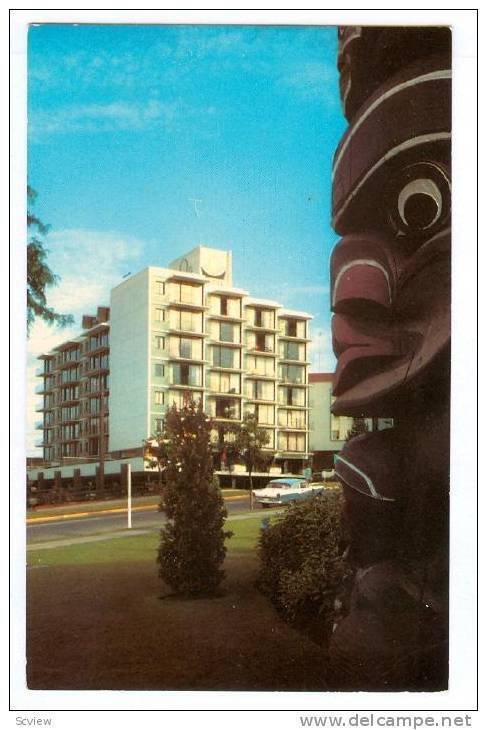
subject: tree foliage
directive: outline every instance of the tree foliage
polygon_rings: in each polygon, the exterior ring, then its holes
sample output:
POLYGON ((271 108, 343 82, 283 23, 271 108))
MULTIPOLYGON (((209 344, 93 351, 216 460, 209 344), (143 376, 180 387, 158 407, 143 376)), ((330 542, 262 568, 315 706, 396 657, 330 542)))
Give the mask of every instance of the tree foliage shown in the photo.
MULTIPOLYGON (((143 459, 150 468, 157 468, 159 479, 159 487, 162 488, 162 481, 163 475, 167 467, 168 457, 168 443, 163 434, 159 433, 143 441, 143 459)), ((160 507, 163 508, 162 501, 160 507)))
POLYGON ((161 539, 158 553, 159 575, 175 592, 188 597, 213 595, 225 574, 221 567, 226 553, 224 542, 232 533, 224 530, 224 522, 227 514, 218 484, 214 478, 210 438, 211 422, 202 409, 202 404, 188 401, 180 410, 174 405, 166 415, 163 437, 167 446, 165 473, 165 485, 163 489, 164 508, 168 519, 161 531, 161 539))
POLYGON ((233 429, 235 437, 232 443, 232 449, 237 459, 241 460, 245 466, 249 474, 249 484, 251 507, 252 505, 252 490, 253 488, 252 475, 258 465, 264 465, 269 461, 269 457, 263 450, 265 446, 269 443, 270 438, 268 432, 263 428, 259 426, 257 418, 254 413, 248 413, 244 415, 243 422, 233 429))
POLYGON ((288 621, 306 628, 318 627, 323 639, 331 633, 335 597, 341 584, 349 570, 342 555, 345 541, 344 528, 342 518, 343 499, 341 489, 331 489, 307 501, 291 505, 283 517, 262 532, 259 542, 260 571, 258 584, 262 592, 268 596, 281 615, 288 621))
POLYGON ((36 216, 32 210, 37 194, 29 185, 27 191, 28 204, 27 221, 28 233, 27 256, 27 331, 29 332, 36 318, 40 318, 49 325, 55 324, 62 327, 72 324, 74 320, 72 316, 57 313, 53 308, 48 306, 46 290, 59 282, 59 277, 53 273, 47 263, 47 251, 43 239, 48 234, 50 226, 45 224, 36 216))

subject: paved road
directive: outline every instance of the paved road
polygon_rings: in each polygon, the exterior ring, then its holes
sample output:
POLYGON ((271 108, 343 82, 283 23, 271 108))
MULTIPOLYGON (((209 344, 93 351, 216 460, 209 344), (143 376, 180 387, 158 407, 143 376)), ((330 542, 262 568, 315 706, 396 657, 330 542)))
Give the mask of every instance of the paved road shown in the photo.
MULTIPOLYGON (((127 514, 116 513, 112 515, 92 516, 27 525, 27 543, 31 544, 76 537, 81 537, 124 530, 127 525, 127 514)), ((164 514, 154 509, 149 509, 132 513, 132 529, 137 530, 158 530, 165 521, 164 514)), ((241 499, 227 501, 226 505, 229 515, 241 513, 248 510, 248 496, 244 495, 241 499)), ((261 510, 257 507, 255 514, 259 515, 261 510)))

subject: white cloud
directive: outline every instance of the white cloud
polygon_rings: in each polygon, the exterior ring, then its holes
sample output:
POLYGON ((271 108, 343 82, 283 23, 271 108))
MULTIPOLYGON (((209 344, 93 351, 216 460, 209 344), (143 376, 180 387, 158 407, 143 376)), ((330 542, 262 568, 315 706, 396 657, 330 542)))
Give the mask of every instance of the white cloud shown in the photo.
POLYGON ((79 229, 53 231, 48 235, 49 265, 61 278, 58 286, 48 290, 48 304, 58 312, 75 315, 75 326, 63 329, 49 326, 39 320, 33 325, 27 345, 27 453, 31 455, 41 455, 35 446, 42 432, 35 429, 35 422, 41 420, 41 414, 35 413, 35 408, 40 399, 35 393, 35 388, 42 381, 34 375, 41 362, 37 360, 39 354, 46 352, 67 339, 79 335, 82 314, 95 313, 97 305, 109 305, 110 291, 128 271, 136 272, 138 259, 145 244, 141 240, 112 232, 104 232, 79 229))
POLYGON ((177 100, 164 102, 155 99, 151 99, 142 103, 138 102, 116 101, 104 104, 91 104, 67 106, 62 106, 51 111, 34 111, 30 114, 29 125, 29 133, 34 139, 46 134, 85 132, 128 131, 142 131, 162 126, 169 129, 174 121, 183 114, 182 104, 177 100))

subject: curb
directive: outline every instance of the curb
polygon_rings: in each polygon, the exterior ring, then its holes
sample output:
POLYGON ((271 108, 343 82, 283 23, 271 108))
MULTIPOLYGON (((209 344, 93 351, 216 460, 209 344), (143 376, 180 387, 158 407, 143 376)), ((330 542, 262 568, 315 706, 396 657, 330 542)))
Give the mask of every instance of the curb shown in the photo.
MULTIPOLYGON (((94 517, 112 514, 123 514, 127 513, 127 507, 123 507, 119 508, 115 508, 63 514, 41 517, 34 517, 26 518, 26 525, 32 524, 45 523, 56 521, 66 521, 72 519, 77 519, 81 517, 94 517)), ((132 507, 132 512, 136 512, 150 510, 154 510, 158 509, 159 504, 149 504, 147 505, 132 507)), ((231 501, 240 500, 243 498, 239 495, 224 497, 224 502, 231 501)), ((243 497, 247 496, 245 493, 243 497)))

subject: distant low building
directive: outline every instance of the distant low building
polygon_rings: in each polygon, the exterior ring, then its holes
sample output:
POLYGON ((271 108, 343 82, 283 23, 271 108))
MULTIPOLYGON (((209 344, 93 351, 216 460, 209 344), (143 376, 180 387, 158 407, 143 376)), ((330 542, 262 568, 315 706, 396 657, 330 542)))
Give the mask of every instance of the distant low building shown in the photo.
MULTIPOLYGON (((313 455, 313 470, 317 471, 333 469, 334 455, 341 450, 353 425, 354 418, 345 416, 336 416, 330 412, 333 401, 332 389, 333 373, 309 373, 309 380, 309 448, 313 455)), ((370 431, 374 428, 382 429, 392 427, 392 419, 380 418, 375 424, 372 419, 364 419, 370 431)))

